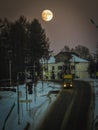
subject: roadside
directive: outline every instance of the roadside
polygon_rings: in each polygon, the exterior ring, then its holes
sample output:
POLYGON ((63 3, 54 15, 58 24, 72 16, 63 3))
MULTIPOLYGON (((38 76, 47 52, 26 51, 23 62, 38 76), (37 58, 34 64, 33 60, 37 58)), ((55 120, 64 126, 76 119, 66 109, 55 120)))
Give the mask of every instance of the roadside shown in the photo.
POLYGON ((0 117, 3 117, 1 118, 0 119, 0 123, 3 125, 0 125, 0 129, 3 130, 4 130, 3 127, 6 130, 10 129, 11 130, 26 130, 32 128, 32 125, 35 129, 35 127, 40 120, 44 113, 51 104, 56 98, 57 93, 51 93, 54 91, 59 91, 61 87, 60 84, 51 82, 45 82, 44 80, 43 85, 41 81, 39 81, 35 88, 33 85, 33 89, 32 87, 33 92, 32 94, 28 94, 28 102, 26 99, 26 89, 25 85, 20 85, 19 88, 19 115, 17 112, 18 105, 17 102, 17 90, 16 92, 6 91, 1 91, 0 94, 1 99, 0 100, 0 117), (14 106, 12 111, 11 111, 13 104, 14 102, 15 104, 15 106, 14 106), (10 115, 8 118, 8 113, 10 113, 10 115), (5 122, 6 119, 6 124, 5 122))

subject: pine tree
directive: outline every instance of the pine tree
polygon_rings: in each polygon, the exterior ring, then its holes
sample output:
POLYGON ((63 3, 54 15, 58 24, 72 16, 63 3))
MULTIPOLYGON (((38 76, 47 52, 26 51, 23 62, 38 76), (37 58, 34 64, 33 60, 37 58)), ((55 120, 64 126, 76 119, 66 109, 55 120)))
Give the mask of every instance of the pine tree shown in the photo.
POLYGON ((49 46, 49 40, 46 36, 45 34, 45 30, 43 29, 42 29, 41 25, 37 19, 34 19, 29 26, 28 31, 28 35, 29 41, 28 48, 30 51, 31 63, 35 61, 35 62, 38 61, 39 61, 39 59, 43 56, 47 55, 48 54, 49 46))

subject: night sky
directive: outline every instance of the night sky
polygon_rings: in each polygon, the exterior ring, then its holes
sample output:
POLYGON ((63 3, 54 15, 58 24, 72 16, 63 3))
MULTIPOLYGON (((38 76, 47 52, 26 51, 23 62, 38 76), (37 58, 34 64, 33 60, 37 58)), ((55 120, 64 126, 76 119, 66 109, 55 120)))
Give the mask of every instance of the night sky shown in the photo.
POLYGON ((78 45, 82 45, 88 47, 92 54, 95 50, 96 52, 96 45, 98 42, 98 30, 90 21, 91 18, 93 18, 98 26, 98 0, 0 0, 0 18, 2 18, 6 17, 10 20, 15 20, 19 18, 19 16, 24 15, 28 20, 32 20, 35 18, 37 18, 45 30, 47 37, 49 37, 50 41, 50 49, 55 51, 53 52, 56 53, 60 51, 64 46, 64 45, 68 45, 71 48, 73 48, 78 45), (54 16, 52 20, 48 22, 43 21, 41 17, 41 12, 45 9, 49 9, 53 12, 54 16))

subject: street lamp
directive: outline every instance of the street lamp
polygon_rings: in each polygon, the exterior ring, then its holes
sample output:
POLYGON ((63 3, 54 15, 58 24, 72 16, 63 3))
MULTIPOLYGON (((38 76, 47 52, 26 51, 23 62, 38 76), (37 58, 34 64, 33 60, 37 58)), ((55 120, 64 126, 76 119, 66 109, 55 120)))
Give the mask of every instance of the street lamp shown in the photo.
POLYGON ((43 76, 44 70, 44 57, 42 57, 41 60, 42 69, 41 76, 42 82, 42 86, 43 88, 43 84, 44 74, 43 76))
MULTIPOLYGON (((19 88, 19 84, 21 80, 21 75, 25 75, 25 72, 18 72, 17 75, 17 103, 18 115, 18 124, 20 124, 20 105, 19 100, 20 98, 19 91, 20 93, 19 88)), ((24 80, 25 80, 25 79, 24 78, 24 80)), ((27 98, 27 97, 26 96, 26 98, 27 98)))
POLYGON ((19 81, 18 83, 19 79, 19 72, 17 75, 17 101, 18 113, 18 124, 20 124, 20 110, 19 97, 19 81))
POLYGON ((70 62, 72 62, 72 66, 70 66, 71 73, 73 76, 73 78, 76 78, 76 66, 75 57, 76 56, 72 55, 70 62))
MULTIPOLYGON (((96 65, 98 58, 98 50, 97 50, 96 54, 93 54, 97 57, 93 57, 96 59, 94 59, 95 67, 95 80, 97 75, 96 76, 97 73, 96 66, 98 65, 96 65)), ((98 25, 96 23, 94 19, 90 19, 90 22, 95 25, 98 30, 98 25)), ((98 47, 96 48, 98 49, 98 47)))
MULTIPOLYGON (((93 128, 94 130, 97 129, 98 129, 98 117, 97 115, 94 119, 93 128)), ((96 70, 97 72, 96 67, 96 59, 98 54, 94 54, 97 56, 95 57, 94 55, 94 59, 95 69, 95 83, 94 81, 95 85, 94 83, 94 89, 96 86, 96 70)), ((98 30, 98 26, 94 20, 95 19, 90 19, 91 23, 95 25, 98 30)), ((95 91, 95 89, 93 90, 95 91)))
POLYGON ((11 70, 12 72, 11 68, 12 70, 11 65, 12 64, 11 61, 12 63, 11 58, 12 50, 10 50, 8 51, 9 57, 9 74, 10 84, 11 87, 12 83, 12 73, 11 70))

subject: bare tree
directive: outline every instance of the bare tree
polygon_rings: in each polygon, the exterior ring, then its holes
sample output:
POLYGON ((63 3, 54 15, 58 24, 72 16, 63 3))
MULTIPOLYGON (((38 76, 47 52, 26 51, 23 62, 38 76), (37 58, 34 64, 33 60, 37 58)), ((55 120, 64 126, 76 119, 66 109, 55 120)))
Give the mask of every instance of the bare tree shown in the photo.
POLYGON ((75 52, 80 55, 81 58, 90 59, 91 57, 91 56, 90 52, 88 48, 82 45, 79 45, 75 47, 75 52))
POLYGON ((70 50, 69 46, 65 45, 63 49, 60 51, 65 52, 69 52, 70 50))

